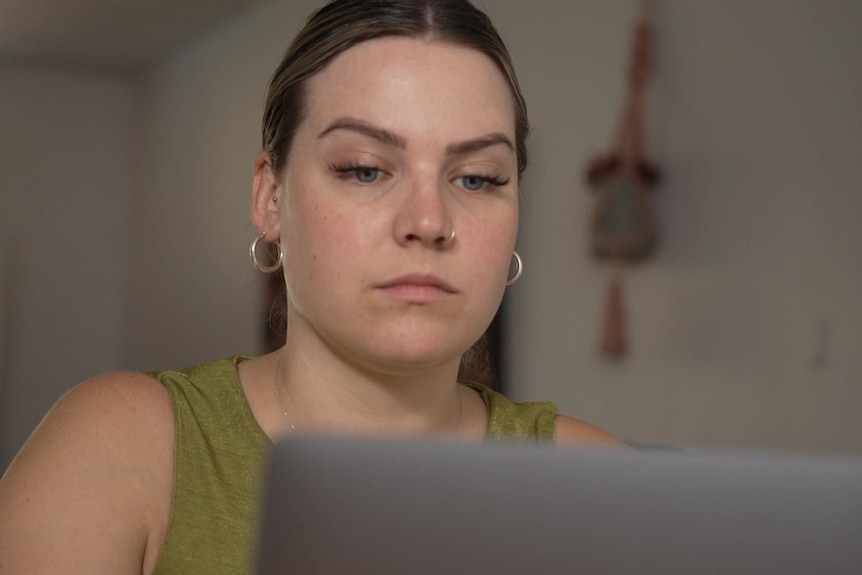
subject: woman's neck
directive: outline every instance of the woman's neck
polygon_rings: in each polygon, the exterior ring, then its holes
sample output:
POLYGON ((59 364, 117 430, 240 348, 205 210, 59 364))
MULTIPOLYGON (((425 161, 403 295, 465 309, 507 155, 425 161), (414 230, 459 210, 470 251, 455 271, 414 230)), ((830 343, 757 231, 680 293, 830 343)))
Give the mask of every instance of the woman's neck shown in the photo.
POLYGON ((440 365, 423 367, 378 365, 367 362, 361 363, 338 353, 321 341, 308 338, 301 340, 289 338, 285 347, 276 352, 278 365, 273 374, 274 384, 279 389, 282 410, 288 414, 289 421, 298 429, 359 433, 444 434, 455 435, 461 418, 463 399, 457 383, 458 359, 440 365))

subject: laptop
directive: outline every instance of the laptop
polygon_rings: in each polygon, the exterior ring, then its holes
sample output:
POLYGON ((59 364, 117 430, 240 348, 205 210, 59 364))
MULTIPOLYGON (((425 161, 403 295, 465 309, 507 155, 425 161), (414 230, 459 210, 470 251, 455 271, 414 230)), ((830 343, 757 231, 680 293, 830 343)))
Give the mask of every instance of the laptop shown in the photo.
POLYGON ((588 450, 508 443, 464 444, 443 441, 293 435, 276 443, 269 455, 256 566, 258 574, 456 575, 575 574, 595 575, 752 574, 763 575, 862 574, 862 457, 766 453, 588 450))

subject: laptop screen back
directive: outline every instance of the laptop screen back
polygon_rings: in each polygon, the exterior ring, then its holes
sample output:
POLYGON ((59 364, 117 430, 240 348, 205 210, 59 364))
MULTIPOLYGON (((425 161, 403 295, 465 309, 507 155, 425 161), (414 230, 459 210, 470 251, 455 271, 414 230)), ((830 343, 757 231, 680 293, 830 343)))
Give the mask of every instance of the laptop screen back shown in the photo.
POLYGON ((258 574, 478 574, 575 573, 608 575, 691 574, 862 574, 862 458, 803 455, 602 451, 507 444, 466 445, 447 442, 344 438, 296 435, 276 443, 270 457, 257 561, 258 574))

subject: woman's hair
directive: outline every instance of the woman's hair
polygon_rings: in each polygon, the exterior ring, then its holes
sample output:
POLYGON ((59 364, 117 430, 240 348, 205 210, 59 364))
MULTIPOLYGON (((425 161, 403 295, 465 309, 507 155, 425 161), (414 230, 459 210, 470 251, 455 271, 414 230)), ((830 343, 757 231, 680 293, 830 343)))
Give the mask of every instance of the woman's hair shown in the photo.
MULTIPOLYGON (((306 113, 307 80, 322 70, 338 56, 353 46, 372 39, 391 36, 408 37, 447 42, 476 50, 486 55, 497 65, 508 84, 514 101, 516 150, 519 178, 527 166, 526 142, 529 131, 527 111, 507 48, 489 18, 467 0, 333 0, 312 14, 291 44, 269 82, 262 124, 262 149, 267 153, 274 173, 282 173, 288 161, 294 136, 306 113)), ((462 377, 482 378, 488 361, 478 360, 476 351, 470 350, 462 360, 462 377)))
POLYGON ((399 36, 444 41, 474 49, 488 56, 499 68, 510 87, 515 105, 516 149, 519 175, 523 173, 527 163, 526 141, 529 131, 526 108, 507 48, 488 17, 466 0, 334 0, 313 13, 291 44, 269 82, 262 127, 262 149, 268 153, 274 172, 280 173, 287 162, 293 137, 306 112, 306 81, 351 47, 368 40, 390 36, 399 36))

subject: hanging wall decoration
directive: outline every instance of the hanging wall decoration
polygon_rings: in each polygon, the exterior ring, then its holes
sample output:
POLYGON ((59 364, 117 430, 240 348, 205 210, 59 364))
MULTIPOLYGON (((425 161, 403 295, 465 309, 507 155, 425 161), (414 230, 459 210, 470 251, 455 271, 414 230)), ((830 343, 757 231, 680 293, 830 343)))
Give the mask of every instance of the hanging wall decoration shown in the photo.
POLYGON ((586 169, 586 181, 596 197, 589 225, 592 254, 611 268, 601 340, 601 352, 608 358, 622 358, 627 352, 626 321, 623 297, 622 276, 630 265, 648 260, 655 252, 658 236, 658 227, 654 210, 652 193, 662 177, 660 168, 647 158, 644 111, 648 84, 651 76, 653 36, 652 19, 653 1, 644 0, 640 17, 634 29, 628 75, 627 91, 619 133, 611 150, 592 159, 586 169))

